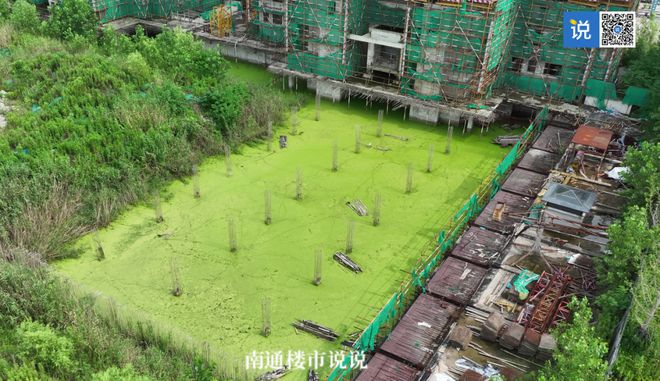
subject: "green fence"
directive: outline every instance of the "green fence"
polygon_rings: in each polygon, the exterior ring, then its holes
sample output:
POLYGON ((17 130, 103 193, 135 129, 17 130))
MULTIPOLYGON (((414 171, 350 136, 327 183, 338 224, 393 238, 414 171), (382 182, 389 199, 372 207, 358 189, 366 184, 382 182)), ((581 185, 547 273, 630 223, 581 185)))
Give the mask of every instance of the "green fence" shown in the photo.
MULTIPOLYGON (((394 328, 409 306, 413 303, 420 291, 426 292, 425 285, 444 257, 471 221, 475 219, 500 188, 502 183, 517 161, 541 132, 550 117, 547 107, 540 112, 522 135, 520 139, 490 175, 484 180, 475 193, 474 192, 460 210, 447 222, 439 233, 434 244, 435 248, 428 257, 419 261, 418 265, 411 271, 411 277, 401 288, 399 292, 395 293, 361 334, 352 346, 355 351, 368 352, 374 350, 378 344, 386 338, 394 328)), ((349 380, 360 371, 349 368, 351 354, 347 354, 342 363, 333 370, 328 379, 330 381, 349 380)))

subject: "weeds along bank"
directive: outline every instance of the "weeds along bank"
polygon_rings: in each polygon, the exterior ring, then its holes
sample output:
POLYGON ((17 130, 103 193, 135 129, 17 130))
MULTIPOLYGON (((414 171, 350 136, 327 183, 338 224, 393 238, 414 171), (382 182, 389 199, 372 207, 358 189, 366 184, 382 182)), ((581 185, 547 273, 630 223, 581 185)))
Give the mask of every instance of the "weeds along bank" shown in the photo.
POLYGON ((11 21, 2 25, 0 72, 4 80, 1 85, 13 110, 7 115, 8 125, 0 136, 0 236, 4 243, 40 252, 47 260, 68 255, 65 244, 91 228, 105 225, 125 207, 138 201, 165 181, 190 174, 192 166, 200 162, 202 158, 222 151, 224 143, 233 146, 263 134, 268 120, 279 121, 286 105, 281 97, 267 86, 249 85, 232 81, 226 77, 227 64, 215 51, 207 50, 189 34, 169 30, 152 39, 139 32, 132 39, 107 31, 98 40, 78 38, 66 41, 26 32, 11 21))
POLYGON ((92 298, 75 296, 70 286, 57 279, 41 261, 75 255, 68 247, 72 240, 111 221, 118 213, 145 198, 165 182, 191 174, 192 168, 204 158, 262 135, 269 120, 278 123, 289 103, 267 85, 248 85, 226 78, 227 64, 215 51, 207 50, 189 34, 169 30, 150 40, 140 31, 131 38, 108 31, 97 37, 95 19, 86 0, 66 0, 45 22, 38 19, 35 7, 26 1, 0 0, 0 84, 3 122, 0 126, 0 345, 0 379, 77 380, 132 379, 211 380, 214 367, 202 356, 162 335, 155 335, 147 324, 118 325, 94 312, 92 298))

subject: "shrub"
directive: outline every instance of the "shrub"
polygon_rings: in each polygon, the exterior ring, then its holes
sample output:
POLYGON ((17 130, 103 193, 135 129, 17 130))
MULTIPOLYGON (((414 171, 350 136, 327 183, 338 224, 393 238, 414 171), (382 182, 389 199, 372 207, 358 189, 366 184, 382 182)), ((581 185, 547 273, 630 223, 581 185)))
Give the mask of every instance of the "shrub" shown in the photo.
POLYGON ((93 381, 151 381, 152 379, 148 377, 137 374, 130 364, 123 368, 111 367, 102 372, 99 372, 93 375, 91 379, 93 381))
POLYGON ((68 338, 60 336, 50 327, 37 322, 28 321, 24 321, 16 328, 17 348, 17 357, 25 363, 33 361, 39 366, 42 366, 46 371, 58 374, 64 374, 68 372, 73 364, 71 358, 73 350, 73 346, 71 342, 68 338))
POLYGON ((78 36, 88 39, 96 35, 97 20, 95 16, 88 0, 62 0, 60 4, 55 5, 50 8, 50 16, 46 24, 46 30, 51 36, 65 40, 71 40, 78 36))
POLYGON ((41 23, 37 15, 36 6, 25 0, 18 0, 13 4, 10 19, 13 26, 19 31, 36 34, 39 31, 41 23))

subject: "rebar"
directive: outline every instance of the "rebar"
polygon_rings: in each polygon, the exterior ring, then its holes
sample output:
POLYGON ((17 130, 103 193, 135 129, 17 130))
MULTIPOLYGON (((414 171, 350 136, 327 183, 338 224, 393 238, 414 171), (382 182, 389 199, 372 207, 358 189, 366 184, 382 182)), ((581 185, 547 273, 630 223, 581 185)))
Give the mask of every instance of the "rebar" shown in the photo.
POLYGON ((160 223, 164 221, 163 213, 162 209, 160 193, 159 192, 155 192, 154 199, 154 205, 155 219, 156 223, 160 223))
POLYGON ((452 124, 449 124, 447 134, 447 141, 445 150, 445 154, 449 154, 451 150, 451 146, 453 134, 453 126, 450 125, 452 124))
POLYGON ((382 109, 378 111, 378 122, 377 126, 376 135, 378 137, 382 137, 383 135, 383 117, 384 113, 382 109))
POLYGON ((170 258, 171 281, 172 283, 170 291, 172 295, 177 297, 182 295, 183 291, 179 275, 178 266, 175 258, 170 258))
POLYGON ((238 248, 237 243, 237 237, 236 226, 235 221, 233 217, 229 217, 228 220, 228 230, 229 244, 230 252, 236 252, 238 248))
POLYGON ((381 194, 382 193, 378 192, 375 197, 374 203, 374 207, 372 215, 373 217, 373 226, 377 226, 380 225, 381 213, 382 201, 381 194))
POLYGON ((412 163, 409 163, 407 167, 406 192, 405 190, 405 194, 409 194, 412 192, 413 188, 413 167, 412 163))
POLYGON ((93 236, 93 240, 95 244, 96 260, 101 261, 105 259, 105 253, 99 237, 98 231, 95 231, 93 236))
POLYGON ((271 191, 267 189, 264 193, 265 216, 264 223, 269 226, 272 222, 272 210, 271 195, 271 191))
POLYGON ((338 169, 338 144, 336 140, 335 140, 333 144, 332 159, 332 171, 336 172, 338 169))
POLYGON ((431 173, 433 169, 433 163, 434 149, 434 145, 432 144, 430 144, 428 150, 427 170, 428 173, 431 173))
POLYGON ((358 154, 361 152, 361 127, 358 125, 356 125, 355 128, 355 147, 354 151, 357 155, 358 154))
POLYGON ((354 221, 350 221, 348 222, 347 231, 346 242, 346 246, 345 250, 346 254, 352 253, 353 249, 354 233, 355 229, 355 225, 354 221))
POLYGON ((193 185, 194 197, 196 198, 201 198, 199 173, 197 165, 193 165, 192 168, 192 175, 193 185))
POLYGON ((231 157, 231 150, 228 144, 224 146, 224 150, 226 169, 226 175, 230 178, 233 174, 233 169, 231 157))
POLYGON ((315 255, 315 260, 314 275, 313 284, 317 286, 321 284, 322 274, 322 259, 323 257, 321 249, 317 249, 315 255))
POLYGON ((262 300, 262 328, 261 333, 264 337, 268 337, 271 333, 271 303, 270 298, 264 297, 262 300))
POLYGON ((302 200, 303 198, 303 174, 302 169, 298 168, 297 170, 296 181, 296 194, 295 196, 296 200, 302 200))

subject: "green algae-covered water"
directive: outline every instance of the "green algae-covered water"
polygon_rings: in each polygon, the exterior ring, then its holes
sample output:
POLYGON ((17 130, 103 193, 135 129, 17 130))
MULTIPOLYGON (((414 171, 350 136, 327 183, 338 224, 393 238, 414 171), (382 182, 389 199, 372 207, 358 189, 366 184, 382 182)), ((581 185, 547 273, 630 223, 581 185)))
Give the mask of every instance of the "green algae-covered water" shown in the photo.
MULTIPOLYGON (((243 147, 240 154, 232 155, 233 176, 227 177, 224 158, 210 158, 199 168, 201 198, 193 198, 192 182, 173 182, 163 192, 164 223, 156 224, 152 207, 138 206, 127 212, 98 235, 105 252, 106 260, 96 261, 91 237, 83 237, 78 245, 84 250, 80 258, 61 261, 55 266, 69 278, 114 300, 207 343, 243 365, 251 351, 282 351, 285 362, 289 351, 326 352, 341 349, 340 341, 365 326, 399 286, 432 239, 440 225, 453 214, 508 151, 490 143, 493 137, 504 132, 495 129, 481 137, 478 130, 465 137, 455 130, 451 154, 445 156, 446 126, 429 126, 404 120, 395 112, 384 119, 384 133, 408 138, 376 137, 377 109, 365 109, 364 102, 342 103, 322 102, 321 120, 317 122, 313 102, 298 112, 298 135, 290 135, 290 126, 279 126, 269 153, 265 142, 243 147), (350 255, 365 271, 360 274, 352 273, 335 262, 331 254, 344 248, 349 220, 355 223, 354 252, 350 255), (332 328, 342 336, 333 344, 291 328, 295 319, 308 319, 332 328), (358 217, 345 203, 358 198, 371 209, 376 193, 382 194, 382 225, 373 227, 371 216, 358 217), (262 298, 271 299, 272 333, 267 338, 260 335, 262 298), (170 258, 176 259, 184 293, 179 297, 171 296, 170 258), (323 251, 322 284, 312 285, 315 251, 323 251), (236 220, 238 252, 229 252, 228 218, 236 220), (272 225, 264 225, 264 190, 272 191, 272 225), (413 192, 405 195, 407 164, 414 165, 413 192), (297 169, 303 172, 303 201, 295 200, 297 169), (332 149, 335 140, 339 147, 339 171, 331 171, 332 149), (434 171, 426 173, 429 144, 435 144, 434 171), (355 125, 361 125, 362 150, 355 154, 355 125), (288 148, 279 149, 277 136, 288 135, 288 148)), ((231 75, 242 80, 270 81, 272 77, 259 67, 232 63, 231 75)), ((287 380, 303 379, 303 372, 287 376, 287 380)))

